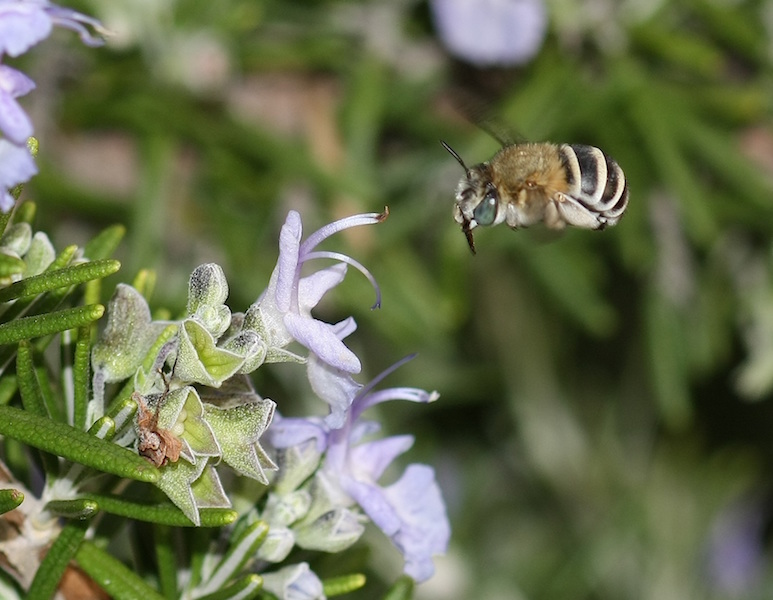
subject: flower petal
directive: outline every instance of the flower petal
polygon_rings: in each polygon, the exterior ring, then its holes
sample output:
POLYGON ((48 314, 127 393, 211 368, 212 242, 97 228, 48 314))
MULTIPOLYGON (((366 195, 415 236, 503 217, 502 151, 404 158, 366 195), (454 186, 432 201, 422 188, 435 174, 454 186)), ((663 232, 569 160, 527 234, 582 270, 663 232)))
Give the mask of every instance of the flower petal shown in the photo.
POLYGON ((338 337, 334 332, 334 326, 317 320, 289 313, 284 316, 284 324, 292 337, 315 354, 323 361, 334 367, 350 373, 360 373, 361 367, 359 359, 338 337))
POLYGON ((6 65, 0 64, 0 90, 6 92, 15 98, 25 95, 31 91, 36 87, 34 81, 20 71, 6 65))
POLYGON ((350 449, 349 457, 351 468, 351 475, 359 480, 376 481, 380 478, 386 469, 394 460, 398 456, 410 449, 414 441, 413 435, 402 435, 400 436, 393 436, 358 445, 350 449))
POLYGON ((290 311, 293 292, 297 293, 296 282, 298 277, 300 241, 302 234, 302 225, 300 215, 295 211, 290 211, 280 233, 280 245, 279 257, 275 271, 276 277, 275 299, 277 308, 282 312, 290 311))
POLYGON ((323 269, 303 278, 299 282, 299 309, 305 314, 310 314, 311 309, 317 305, 326 292, 333 288, 342 282, 345 277, 347 270, 346 264, 337 264, 328 268, 323 269))
POLYGON ((434 572, 432 556, 446 553, 450 535, 450 527, 440 489, 435 480, 434 470, 427 465, 413 464, 408 466, 402 477, 394 484, 384 490, 386 497, 401 519, 401 528, 391 536, 393 542, 404 556, 406 562, 404 572, 420 582, 431 577, 434 572))
POLYGON ((38 172, 33 158, 26 146, 22 145, 16 145, 4 139, 0 139, 0 189, 8 189, 27 181, 38 172))
POLYGON ((307 441, 312 440, 316 441, 317 450, 321 453, 327 448, 327 427, 324 427, 318 420, 302 418, 280 418, 277 413, 268 430, 272 446, 278 448, 287 448, 299 445, 307 441))
POLYGON ((14 57, 18 56, 42 40, 48 37, 53 27, 52 20, 45 10, 45 5, 29 2, 0 3, 0 53, 14 57))
POLYGON ((348 410, 362 385, 353 380, 349 373, 331 366, 319 358, 316 354, 312 354, 309 359, 307 367, 307 374, 312 389, 317 396, 330 406, 330 413, 324 422, 332 429, 340 429, 344 424, 348 410))
POLYGON ((506 65, 522 64, 532 59, 541 47, 547 28, 547 12, 542 0, 432 0, 430 3, 440 38, 452 53, 463 60, 479 66, 506 65))
POLYGON ((307 562, 288 566, 274 572, 263 574, 264 589, 273 594, 281 600, 324 600, 325 596, 322 583, 318 576, 310 569, 307 562))

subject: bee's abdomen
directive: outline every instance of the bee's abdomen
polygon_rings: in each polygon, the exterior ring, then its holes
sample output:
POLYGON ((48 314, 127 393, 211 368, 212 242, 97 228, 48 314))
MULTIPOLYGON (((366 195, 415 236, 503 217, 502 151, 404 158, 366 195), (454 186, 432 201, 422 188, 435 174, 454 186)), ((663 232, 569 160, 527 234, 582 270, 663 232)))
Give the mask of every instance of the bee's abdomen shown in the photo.
POLYGON ((559 150, 569 186, 566 193, 590 211, 601 216, 600 225, 614 225, 626 209, 628 201, 628 187, 623 171, 616 162, 596 147, 575 144, 571 145, 563 144, 559 150))

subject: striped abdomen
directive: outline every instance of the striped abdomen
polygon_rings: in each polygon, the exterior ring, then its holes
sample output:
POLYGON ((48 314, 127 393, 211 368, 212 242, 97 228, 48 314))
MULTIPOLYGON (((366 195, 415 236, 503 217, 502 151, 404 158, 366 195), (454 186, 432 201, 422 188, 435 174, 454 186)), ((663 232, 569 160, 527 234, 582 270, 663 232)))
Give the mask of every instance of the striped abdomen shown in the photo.
POLYGON ((590 211, 600 216, 600 225, 615 225, 627 207, 628 201, 628 187, 623 171, 614 160, 595 147, 578 144, 562 144, 559 150, 569 186, 566 194, 590 211))

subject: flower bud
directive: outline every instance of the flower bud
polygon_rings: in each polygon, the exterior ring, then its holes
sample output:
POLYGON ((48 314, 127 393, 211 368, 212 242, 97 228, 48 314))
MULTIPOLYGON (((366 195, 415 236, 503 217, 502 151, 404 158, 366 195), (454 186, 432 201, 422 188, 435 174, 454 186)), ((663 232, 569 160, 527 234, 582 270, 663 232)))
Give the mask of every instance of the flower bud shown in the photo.
POLYGON ((264 589, 276 596, 281 600, 325 600, 322 582, 319 578, 309 567, 306 562, 286 567, 275 572, 263 575, 264 589))
POLYGON ((228 296, 229 289, 225 275, 221 267, 214 263, 208 263, 197 267, 191 275, 189 282, 189 290, 187 310, 187 315, 194 316, 203 305, 215 307, 223 305, 228 296))
POLYGON ((329 552, 340 552, 355 543, 361 536, 364 531, 363 517, 350 509, 340 508, 327 512, 309 524, 293 528, 297 545, 305 549, 329 552))
POLYGON ((282 562, 289 554, 295 545, 295 538, 293 532, 289 529, 281 526, 277 527, 271 526, 265 539, 258 550, 257 555, 258 559, 274 563, 282 562))

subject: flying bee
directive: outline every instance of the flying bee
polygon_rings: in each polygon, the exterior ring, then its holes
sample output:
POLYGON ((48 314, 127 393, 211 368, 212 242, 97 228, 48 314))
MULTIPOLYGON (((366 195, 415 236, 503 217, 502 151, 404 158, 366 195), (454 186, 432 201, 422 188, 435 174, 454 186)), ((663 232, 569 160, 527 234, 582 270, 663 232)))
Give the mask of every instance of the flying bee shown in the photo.
POLYGON ((475 249, 472 230, 479 226, 490 226, 505 222, 513 229, 528 227, 541 221, 549 228, 559 230, 568 225, 588 229, 602 229, 616 224, 627 207, 628 199, 628 187, 622 170, 614 160, 595 147, 577 144, 521 143, 505 145, 488 161, 469 167, 449 145, 441 141, 442 145, 459 163, 465 171, 465 176, 458 182, 454 212, 455 221, 460 224, 474 255, 475 249))

